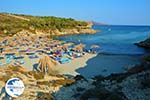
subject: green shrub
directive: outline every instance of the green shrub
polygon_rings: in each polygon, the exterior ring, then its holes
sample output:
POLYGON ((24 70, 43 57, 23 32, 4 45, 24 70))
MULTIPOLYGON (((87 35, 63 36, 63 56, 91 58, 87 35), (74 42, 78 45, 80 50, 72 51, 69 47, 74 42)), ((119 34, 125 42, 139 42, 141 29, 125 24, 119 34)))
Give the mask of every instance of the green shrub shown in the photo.
POLYGON ((57 30, 68 29, 77 28, 81 27, 82 28, 86 28, 88 24, 87 22, 81 21, 77 21, 71 18, 64 18, 49 16, 39 17, 41 16, 32 16, 26 15, 10 14, 13 15, 18 16, 20 17, 29 19, 31 21, 24 20, 7 15, 9 14, 0 13, 0 31, 2 31, 7 30, 6 35, 10 34, 14 34, 19 31, 23 29, 27 29, 30 30, 30 26, 31 27, 35 29, 44 30, 48 30, 53 29, 51 30, 59 29, 57 30))

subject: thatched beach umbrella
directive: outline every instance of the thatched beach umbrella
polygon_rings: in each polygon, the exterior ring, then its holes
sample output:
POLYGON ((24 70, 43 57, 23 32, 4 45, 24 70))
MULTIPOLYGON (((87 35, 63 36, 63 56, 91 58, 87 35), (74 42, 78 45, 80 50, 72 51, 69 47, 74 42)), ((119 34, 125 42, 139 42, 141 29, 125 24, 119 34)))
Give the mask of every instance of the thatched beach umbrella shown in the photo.
POLYGON ((73 45, 73 43, 65 43, 62 47, 64 50, 70 48, 68 47, 73 45))
POLYGON ((13 41, 9 41, 9 47, 13 47, 17 45, 17 43, 13 41))
POLYGON ((0 47, 0 53, 3 53, 4 48, 2 47, 0 47))
POLYGON ((74 49, 73 50, 82 52, 83 50, 84 47, 85 49, 85 45, 80 43, 81 44, 76 45, 74 49))
POLYGON ((4 55, 0 55, 0 60, 3 59, 4 59, 4 55))
POLYGON ((16 51, 18 50, 9 48, 5 50, 4 53, 5 54, 16 54, 18 52, 16 51))
POLYGON ((41 72, 48 73, 50 73, 52 71, 53 67, 54 67, 58 64, 56 62, 47 55, 45 55, 39 60, 38 67, 41 72))

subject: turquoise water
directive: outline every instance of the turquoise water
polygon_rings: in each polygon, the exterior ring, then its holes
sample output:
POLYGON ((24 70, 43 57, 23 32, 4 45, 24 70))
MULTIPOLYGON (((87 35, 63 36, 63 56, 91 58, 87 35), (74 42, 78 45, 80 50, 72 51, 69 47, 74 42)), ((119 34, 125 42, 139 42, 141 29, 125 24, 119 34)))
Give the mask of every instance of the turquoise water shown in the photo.
POLYGON ((91 35, 85 34, 68 36, 64 36, 59 38, 61 40, 77 43, 77 44, 81 42, 82 43, 86 44, 86 48, 90 48, 91 45, 95 44, 100 46, 98 56, 92 59, 87 62, 87 66, 81 69, 79 69, 76 71, 86 77, 92 77, 96 75, 108 75, 112 73, 124 72, 124 67, 128 66, 132 66, 135 64, 139 64, 140 62, 141 55, 148 53, 146 52, 149 52, 144 49, 136 46, 136 45, 133 44, 146 39, 149 37, 150 37, 150 27, 148 26, 93 26, 93 28, 100 31, 95 34, 91 35))

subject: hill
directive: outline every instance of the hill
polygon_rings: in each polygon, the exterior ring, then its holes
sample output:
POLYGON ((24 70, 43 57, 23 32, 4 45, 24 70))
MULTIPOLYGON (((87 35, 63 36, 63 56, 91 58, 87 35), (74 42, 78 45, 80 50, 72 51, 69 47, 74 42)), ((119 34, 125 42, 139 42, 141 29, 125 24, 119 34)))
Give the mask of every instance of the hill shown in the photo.
POLYGON ((12 35, 22 30, 26 30, 31 31, 35 33, 39 33, 40 32, 44 33, 48 33, 52 35, 63 35, 68 34, 85 33, 95 33, 95 31, 91 29, 92 24, 84 21, 77 21, 71 18, 63 18, 51 16, 36 16, 26 15, 16 14, 0 13, 0 35, 3 36, 12 35))

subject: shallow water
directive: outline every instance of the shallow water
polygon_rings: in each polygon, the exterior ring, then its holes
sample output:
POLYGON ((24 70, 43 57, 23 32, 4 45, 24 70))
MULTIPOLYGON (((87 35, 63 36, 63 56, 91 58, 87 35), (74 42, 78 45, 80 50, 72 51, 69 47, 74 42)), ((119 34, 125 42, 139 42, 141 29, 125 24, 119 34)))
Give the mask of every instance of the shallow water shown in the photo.
POLYGON ((95 58, 88 60, 87 64, 88 65, 83 68, 80 68, 76 70, 76 71, 82 75, 87 78, 90 78, 97 75, 101 75, 105 76, 109 75, 113 73, 117 73, 127 71, 125 70, 132 67, 136 64, 139 64, 140 62, 140 57, 139 55, 135 56, 131 55, 102 55, 100 54, 95 57, 95 58))
POLYGON ((93 35, 85 34, 78 35, 66 36, 61 37, 58 39, 70 42, 73 42, 77 44, 81 42, 82 43, 86 44, 86 48, 90 48, 91 45, 95 44, 100 46, 99 51, 100 54, 96 57, 92 59, 87 62, 87 66, 81 69, 78 69, 77 72, 86 77, 93 77, 93 76, 101 74, 102 75, 108 75, 112 73, 121 72, 123 72, 125 66, 129 66, 140 63, 140 59, 141 55, 145 54, 148 52, 144 49, 139 47, 133 44, 146 39, 149 37, 150 37, 150 27, 148 26, 94 26, 93 28, 101 31, 94 34, 93 35))

